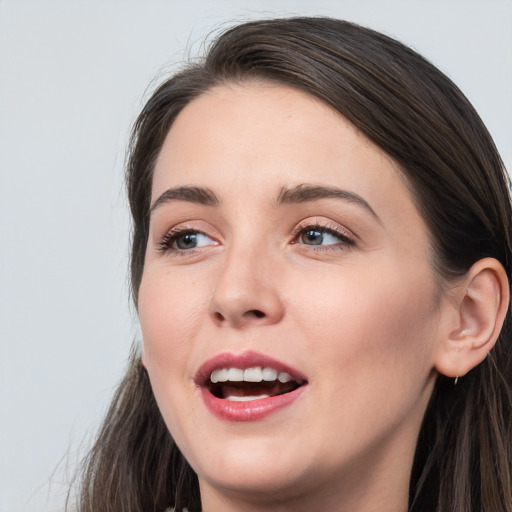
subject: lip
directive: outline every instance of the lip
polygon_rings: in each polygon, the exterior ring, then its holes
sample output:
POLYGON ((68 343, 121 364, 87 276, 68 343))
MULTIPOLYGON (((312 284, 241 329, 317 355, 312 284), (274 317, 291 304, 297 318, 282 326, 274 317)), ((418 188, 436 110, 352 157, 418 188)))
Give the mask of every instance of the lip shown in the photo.
POLYGON ((247 351, 240 354, 226 353, 221 353, 206 361, 198 370, 194 378, 196 385, 199 389, 202 399, 208 410, 218 418, 229 421, 238 422, 257 421, 283 408, 291 405, 303 394, 307 387, 307 377, 298 370, 267 355, 252 351, 247 351), (279 372, 287 372, 296 380, 301 380, 306 382, 305 384, 294 390, 284 394, 245 402, 235 402, 221 399, 214 396, 204 385, 213 371, 217 369, 233 367, 241 369, 245 369, 258 366, 275 368, 279 372))

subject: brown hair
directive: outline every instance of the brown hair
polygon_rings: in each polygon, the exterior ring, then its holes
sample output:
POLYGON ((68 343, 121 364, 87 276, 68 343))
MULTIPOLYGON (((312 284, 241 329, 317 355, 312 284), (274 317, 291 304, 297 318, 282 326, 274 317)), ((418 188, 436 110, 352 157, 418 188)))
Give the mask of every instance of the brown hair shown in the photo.
MULTIPOLYGON (((474 262, 488 256, 500 260, 510 279, 512 256, 510 231, 512 217, 506 172, 490 135, 468 100, 446 76, 415 52, 395 40, 355 24, 327 18, 294 18, 251 22, 229 29, 214 42, 204 60, 185 69, 160 85, 145 106, 134 126, 127 172, 127 186, 133 222, 131 270, 132 290, 135 305, 142 275, 148 231, 153 166, 172 123, 185 105, 215 85, 256 79, 285 84, 306 92, 328 103, 396 161, 430 231, 434 265, 440 278, 447 279, 465 273, 474 262)), ((421 428, 410 485, 410 510, 434 512, 512 511, 512 393, 512 351, 509 346, 511 322, 510 309, 495 347, 486 360, 456 384, 440 375, 421 428)), ((96 442, 86 460, 79 500, 81 512, 161 512, 168 507, 201 510, 197 478, 178 450, 164 424, 152 394, 149 379, 135 349, 127 373, 114 398, 96 442)))

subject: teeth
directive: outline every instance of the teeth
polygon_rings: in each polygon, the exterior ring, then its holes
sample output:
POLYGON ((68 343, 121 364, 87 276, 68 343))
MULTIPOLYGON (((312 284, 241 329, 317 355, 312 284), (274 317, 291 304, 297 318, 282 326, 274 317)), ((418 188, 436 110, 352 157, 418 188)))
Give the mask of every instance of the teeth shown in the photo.
POLYGON ((290 382, 293 378, 288 372, 280 372, 270 367, 252 367, 244 370, 236 368, 226 368, 215 370, 211 373, 210 379, 212 383, 225 382, 242 382, 242 381, 255 383, 264 381, 269 382, 277 380, 282 383, 290 382))
POLYGON ((263 381, 273 381, 277 379, 278 372, 274 369, 269 367, 265 367, 262 371, 262 377, 263 381))
POLYGON ((244 370, 243 370, 236 368, 230 368, 228 371, 228 380, 232 382, 240 382, 244 380, 244 370))
POLYGON ((261 367, 256 367, 252 368, 249 368, 244 371, 244 379, 242 379, 246 382, 261 382, 262 380, 262 371, 261 367))
POLYGON ((292 379, 291 375, 285 372, 280 372, 278 376, 278 380, 282 383, 285 383, 291 381, 292 379))
POLYGON ((211 373, 211 375, 210 379, 212 383, 222 382, 226 382, 228 379, 228 369, 223 369, 219 370, 216 370, 211 373))
POLYGON ((263 394, 265 395, 253 396, 227 396, 225 399, 228 401, 242 402, 251 401, 257 400, 270 397, 268 396, 270 395, 263 394))

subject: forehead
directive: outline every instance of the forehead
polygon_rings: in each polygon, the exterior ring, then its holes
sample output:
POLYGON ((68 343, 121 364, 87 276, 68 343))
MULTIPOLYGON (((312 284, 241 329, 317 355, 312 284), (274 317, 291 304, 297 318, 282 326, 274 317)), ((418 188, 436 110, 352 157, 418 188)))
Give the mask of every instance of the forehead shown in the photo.
POLYGON ((378 202, 385 202, 398 195, 417 214, 410 193, 397 164, 337 111, 322 101, 306 93, 290 87, 266 82, 249 82, 215 87, 192 101, 181 111, 168 134, 156 163, 153 184, 153 199, 170 186, 195 184, 219 189, 225 186, 244 185, 251 193, 270 187, 291 187, 306 182, 338 186, 348 189, 357 188, 361 193, 373 195, 378 202))
POLYGON ((263 174, 275 182, 282 181, 286 184, 314 179, 322 181, 338 181, 343 171, 352 166, 358 174, 369 176, 371 170, 384 166, 392 174, 396 174, 396 166, 390 158, 363 135, 339 113, 317 98, 290 87, 268 83, 255 82, 216 87, 195 99, 181 111, 168 134, 157 162, 154 182, 155 188, 159 188, 159 178, 166 174, 166 179, 191 179, 197 177, 204 181, 214 181, 219 187, 223 177, 230 173, 245 180, 263 174))

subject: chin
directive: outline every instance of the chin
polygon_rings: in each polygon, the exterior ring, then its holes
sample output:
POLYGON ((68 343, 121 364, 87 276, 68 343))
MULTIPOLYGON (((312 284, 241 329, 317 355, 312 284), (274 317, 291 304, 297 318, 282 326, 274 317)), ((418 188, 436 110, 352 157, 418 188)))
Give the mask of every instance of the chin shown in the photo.
POLYGON ((291 495, 298 489, 302 489, 306 482, 311 482, 311 472, 300 463, 304 461, 301 451, 294 447, 284 447, 281 439, 263 439, 259 437, 252 439, 234 439, 223 449, 215 452, 209 451, 210 456, 197 462, 193 467, 197 474, 200 482, 204 482, 212 487, 223 490, 235 495, 252 496, 260 500, 263 492, 266 500, 279 499, 291 495))
POLYGON ((251 501, 278 501, 290 499, 306 491, 306 483, 311 484, 311 480, 299 471, 297 471, 297 467, 292 465, 274 464, 275 456, 267 459, 266 464, 257 466, 254 462, 245 460, 232 461, 231 457, 226 467, 226 473, 198 474, 202 493, 205 484, 210 487, 229 495, 251 501))

